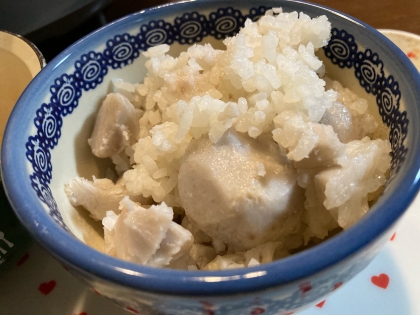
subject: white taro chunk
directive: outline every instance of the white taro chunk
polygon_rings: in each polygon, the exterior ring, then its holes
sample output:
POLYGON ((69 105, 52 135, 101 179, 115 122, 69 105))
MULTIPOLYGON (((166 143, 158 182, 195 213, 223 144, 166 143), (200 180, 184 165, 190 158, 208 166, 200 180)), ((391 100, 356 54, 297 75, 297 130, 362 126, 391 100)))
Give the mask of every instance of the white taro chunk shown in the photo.
MULTIPOLYGON (((67 196, 71 204, 76 207, 78 206, 82 206, 89 211, 92 218, 96 220, 102 220, 105 216, 107 211, 111 210, 116 213, 120 213, 119 204, 122 199, 129 194, 124 183, 120 180, 115 184, 109 179, 104 178, 100 179, 93 177, 93 182, 81 177, 76 177, 67 184, 64 189, 67 196)), ((151 204, 151 200, 140 196, 131 196, 132 199, 145 205, 151 204)))
POLYGON ((326 209, 330 210, 336 217, 338 224, 344 228, 348 228, 360 219, 369 209, 369 201, 373 200, 377 191, 384 185, 391 160, 390 154, 391 148, 389 142, 381 139, 371 140, 366 136, 363 139, 350 142, 346 145, 345 155, 338 159, 339 166, 327 169, 320 172, 314 177, 318 197, 323 203, 326 209))
POLYGON ((368 104, 367 100, 360 97, 347 88, 345 88, 337 81, 333 81, 327 77, 325 78, 326 86, 327 87, 331 88, 338 93, 337 101, 329 108, 326 111, 320 122, 323 124, 331 125, 342 143, 347 143, 354 140, 361 140, 364 136, 374 133, 378 125, 373 116, 368 111, 368 104))
POLYGON ((107 211, 105 216, 102 221, 102 222, 104 229, 104 252, 109 255, 114 256, 116 256, 115 244, 114 240, 115 236, 114 227, 116 222, 118 218, 118 215, 113 211, 107 211))
POLYGON ((320 124, 314 123, 310 123, 310 126, 315 134, 317 134, 318 140, 314 148, 308 156, 299 161, 294 162, 295 167, 299 169, 311 169, 321 167, 331 166, 336 164, 336 159, 343 155, 345 149, 345 145, 341 143, 337 136, 332 127, 320 124))
POLYGON ((110 179, 97 179, 94 177, 92 182, 82 177, 77 177, 69 181, 69 184, 65 185, 65 192, 70 202, 74 206, 82 206, 90 212, 91 217, 97 220, 102 220, 105 216, 107 211, 111 210, 119 214, 119 202, 127 195, 127 191, 124 185, 118 184, 114 184, 110 179))
POLYGON ((351 113, 349 109, 345 105, 340 102, 333 102, 333 105, 329 108, 326 111, 319 123, 326 125, 329 125, 333 128, 341 142, 346 143, 353 140, 357 139, 358 133, 353 123, 353 118, 351 113))
POLYGON ((193 243, 193 237, 191 233, 173 221, 173 210, 164 203, 144 208, 127 197, 120 202, 121 213, 115 220, 115 214, 109 211, 103 221, 105 233, 105 248, 108 249, 108 253, 115 254, 116 257, 139 264, 160 267, 166 266, 176 260, 187 256, 193 243))
MULTIPOLYGON (((302 216, 302 222, 304 223, 305 229, 303 233, 304 241, 305 246, 309 242, 311 238, 315 237, 319 239, 323 239, 328 236, 329 232, 339 227, 335 217, 331 211, 327 210, 322 202, 324 197, 323 191, 317 191, 320 187, 315 185, 313 178, 311 177, 305 191, 305 210, 302 216), (317 197, 320 196, 321 200, 317 197)), ((332 167, 328 169, 336 169, 332 167)))
POLYGON ((178 179, 178 185, 181 202, 190 221, 215 240, 226 243, 229 249, 240 250, 246 250, 269 241, 277 240, 295 231, 298 227, 304 199, 304 190, 298 186, 296 179, 296 172, 289 167, 281 155, 278 147, 269 134, 263 134, 256 140, 229 130, 218 143, 214 144, 206 137, 196 141, 191 144, 181 164, 178 179), (261 176, 261 162, 266 172, 265 176, 261 176))
POLYGON ((111 157, 119 153, 126 147, 136 140, 139 130, 137 111, 127 98, 121 94, 117 93, 111 93, 105 99, 98 113, 96 120, 94 129, 88 142, 91 147, 93 154, 101 158, 111 157))
POLYGON ((299 169, 310 169, 329 166, 336 165, 336 159, 342 156, 345 149, 345 145, 341 143, 339 139, 331 126, 311 122, 302 114, 295 113, 290 111, 285 111, 274 119, 275 126, 279 127, 273 130, 273 138, 287 153, 287 157, 294 162, 294 166, 299 169))

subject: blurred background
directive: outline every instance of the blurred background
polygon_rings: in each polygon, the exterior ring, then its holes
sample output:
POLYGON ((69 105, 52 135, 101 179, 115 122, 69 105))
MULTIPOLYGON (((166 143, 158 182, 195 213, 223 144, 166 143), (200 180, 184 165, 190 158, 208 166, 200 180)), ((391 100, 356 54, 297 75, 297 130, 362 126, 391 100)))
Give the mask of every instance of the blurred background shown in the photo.
MULTIPOLYGON (((0 0, 0 29, 10 31, 24 36, 37 45, 46 58, 47 62, 68 46, 84 36, 102 26, 128 14, 151 7, 171 2, 170 0, 0 0)), ((363 21, 376 28, 397 29, 420 34, 420 23, 417 22, 420 15, 418 8, 420 4, 420 0, 350 0, 314 0, 312 2, 333 8, 346 13, 363 21)))

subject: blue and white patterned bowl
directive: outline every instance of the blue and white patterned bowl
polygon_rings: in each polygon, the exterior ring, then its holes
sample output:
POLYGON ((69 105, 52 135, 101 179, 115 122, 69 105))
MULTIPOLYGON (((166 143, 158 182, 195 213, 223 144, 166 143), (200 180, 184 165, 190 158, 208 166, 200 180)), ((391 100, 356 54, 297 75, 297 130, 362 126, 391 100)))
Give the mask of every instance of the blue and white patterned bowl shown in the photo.
POLYGON ((2 153, 2 168, 5 186, 12 205, 20 219, 36 240, 65 265, 69 271, 86 281, 94 290, 136 314, 286 314, 314 304, 356 275, 373 259, 416 194, 419 186, 420 143, 417 139, 420 123, 420 78, 416 69, 401 51, 376 30, 344 14, 306 2, 271 0, 229 1, 216 0, 176 3, 136 13, 104 27, 84 38, 60 54, 39 74, 27 89, 13 111, 6 131, 2 153), (139 266, 107 256, 84 243, 94 245, 98 235, 77 210, 70 206, 62 187, 74 176, 100 176, 103 169, 89 152, 87 141, 99 103, 107 92, 112 78, 119 77, 132 82, 139 82, 145 75, 144 59, 140 52, 156 44, 168 43, 176 50, 185 49, 189 43, 205 42, 219 43, 225 37, 235 34, 247 18, 256 19, 272 6, 282 6, 285 11, 302 11, 311 16, 327 15, 332 24, 333 30, 331 42, 320 54, 325 61, 329 75, 339 80, 369 100, 374 107, 370 109, 390 128, 390 140, 392 144, 392 170, 382 197, 362 220, 346 231, 317 246, 279 261, 251 268, 216 272, 180 271, 139 266))

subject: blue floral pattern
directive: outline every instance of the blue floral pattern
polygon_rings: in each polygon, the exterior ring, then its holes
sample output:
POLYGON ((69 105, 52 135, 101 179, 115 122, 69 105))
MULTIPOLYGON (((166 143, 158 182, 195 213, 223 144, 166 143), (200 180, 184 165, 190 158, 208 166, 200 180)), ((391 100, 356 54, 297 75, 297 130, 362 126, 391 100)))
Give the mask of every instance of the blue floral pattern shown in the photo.
POLYGON ((146 50, 151 47, 161 44, 166 44, 171 45, 174 41, 174 37, 173 28, 171 24, 166 22, 163 20, 159 20, 157 21, 152 21, 147 24, 141 26, 140 32, 137 36, 137 40, 139 41, 141 51, 142 50, 146 50))
POLYGON ((91 51, 90 53, 82 55, 80 60, 76 61, 75 66, 76 70, 74 76, 76 79, 76 83, 78 87, 86 91, 93 89, 99 84, 103 82, 103 77, 107 74, 108 70, 108 63, 105 57, 102 53, 98 53, 91 51))
POLYGON ((38 175, 41 179, 47 183, 50 183, 52 177, 52 173, 51 154, 47 147, 46 147, 44 142, 37 136, 33 137, 31 136, 28 141, 26 145, 27 150, 26 154, 27 158, 31 163, 34 169, 34 173, 38 175))
POLYGON ((328 46, 324 47, 325 55, 335 64, 342 68, 354 68, 355 77, 359 80, 359 84, 364 88, 366 92, 375 95, 379 113, 383 121, 390 130, 389 141, 390 139, 392 150, 392 158, 390 176, 391 179, 398 171, 405 158, 408 151, 404 144, 408 131, 409 120, 405 111, 400 111, 400 106, 401 94, 398 83, 391 74, 387 78, 383 71, 384 66, 378 54, 369 49, 360 52, 353 36, 344 30, 340 30, 333 28, 330 42, 328 46))
POLYGON ((37 128, 37 134, 47 148, 52 149, 57 145, 58 141, 61 136, 61 129, 63 121, 61 116, 65 116, 67 113, 60 111, 60 107, 57 105, 52 103, 50 104, 42 104, 40 109, 38 109, 36 113, 36 117, 34 120, 35 127, 37 128))
POLYGON ((122 34, 114 37, 114 39, 107 41, 106 46, 107 47, 104 52, 104 55, 108 64, 114 69, 122 68, 124 66, 131 64, 140 54, 140 45, 135 37, 128 34, 122 34))
POLYGON ((394 119, 396 114, 399 110, 399 104, 401 96, 401 91, 400 93, 398 82, 394 82, 394 78, 390 75, 387 79, 384 78, 378 82, 378 92, 376 98, 377 103, 379 106, 379 112, 382 118, 383 122, 389 126, 394 119))
POLYGON ((266 11, 270 8, 263 6, 258 7, 260 8, 251 8, 248 15, 246 17, 255 22, 256 21, 266 13, 266 11))
POLYGON ((242 15, 241 11, 235 9, 231 7, 218 9, 217 12, 211 13, 209 17, 209 22, 210 34, 217 39, 223 39, 227 37, 232 36, 239 32, 245 21, 245 17, 242 15))
POLYGON ((174 39, 182 44, 192 44, 196 42, 200 42, 204 37, 208 35, 208 23, 207 18, 203 15, 202 15, 195 12, 191 13, 186 13, 182 16, 175 19, 173 28, 174 34, 174 39))
MULTIPOLYGON (((131 35, 126 33, 115 36, 107 41, 104 51, 91 51, 80 56, 74 65, 74 72, 63 74, 55 79, 50 88, 50 102, 41 104, 34 119, 36 133, 29 137, 26 144, 26 157, 31 164, 33 172, 30 176, 32 186, 40 200, 48 206, 50 215, 64 230, 69 231, 62 218, 49 186, 52 176, 51 150, 55 148, 60 138, 64 118, 75 110, 84 91, 92 90, 102 83, 110 68, 117 69, 129 65, 140 56, 140 52, 159 44, 191 44, 199 42, 206 36, 222 39, 237 33, 247 19, 256 20, 266 12, 267 7, 252 8, 245 15, 239 10, 227 6, 205 16, 197 12, 189 12, 175 18, 172 24, 163 20, 150 21, 141 25, 138 35, 131 35)), ((369 49, 360 50, 353 35, 334 27, 329 45, 324 48, 325 55, 335 65, 341 68, 354 69, 354 73, 360 84, 367 92, 375 96, 382 120, 390 129, 389 137, 392 147, 392 158, 391 177, 398 171, 408 151, 403 142, 407 135, 409 122, 406 112, 400 110, 401 94, 398 83, 392 75, 386 76, 383 70, 384 66, 378 54, 369 49)), ((220 314, 248 314, 250 309, 260 308, 271 314, 283 310, 293 310, 335 289, 336 285, 350 279, 358 270, 345 269, 335 272, 334 276, 329 275, 328 279, 320 277, 317 281, 310 284, 311 294, 305 294, 309 290, 296 286, 291 294, 280 299, 269 298, 247 303, 233 303, 211 311, 220 314)), ((175 314, 185 314, 185 308, 178 310, 176 304, 167 305, 160 303, 154 307, 163 312, 171 311, 175 314)), ((198 305, 190 309, 190 314, 203 314, 203 306, 198 305)), ((355 264, 356 268, 361 268, 361 264, 355 264)))
POLYGON ((47 183, 36 173, 32 174, 30 178, 33 188, 36 192, 41 201, 43 201, 49 208, 49 213, 52 218, 66 231, 71 232, 65 224, 59 211, 54 198, 50 189, 47 183))
POLYGON ((378 91, 378 84, 385 78, 383 68, 383 62, 380 60, 378 54, 374 53, 369 49, 365 50, 367 51, 357 53, 354 59, 355 76, 359 79, 360 85, 365 88, 366 92, 371 94, 376 95, 378 91))
POLYGON ((333 29, 331 33, 331 38, 327 47, 324 48, 325 54, 331 61, 333 64, 337 65, 341 68, 351 68, 357 52, 357 45, 353 35, 349 34, 344 30, 333 29))
POLYGON ((57 107, 64 117, 65 116, 71 113, 77 107, 79 99, 82 93, 73 75, 63 74, 61 77, 56 79, 55 84, 50 87, 50 91, 52 95, 50 100, 54 107, 57 107))

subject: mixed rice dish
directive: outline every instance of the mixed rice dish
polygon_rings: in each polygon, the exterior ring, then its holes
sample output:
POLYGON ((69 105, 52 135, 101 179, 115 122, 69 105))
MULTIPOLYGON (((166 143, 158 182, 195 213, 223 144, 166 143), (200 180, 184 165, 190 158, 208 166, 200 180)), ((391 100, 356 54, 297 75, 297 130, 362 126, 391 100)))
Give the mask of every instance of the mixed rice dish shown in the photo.
POLYGON ((147 75, 142 83, 131 83, 113 79, 114 92, 107 95, 98 113, 94 129, 88 142, 94 155, 101 158, 110 158, 116 167, 104 178, 73 178, 64 189, 72 205, 86 208, 94 220, 101 220, 104 228, 105 252, 118 258, 143 265, 194 270, 216 270, 254 266, 285 257, 310 244, 316 244, 336 231, 349 228, 365 214, 380 194, 390 167, 390 142, 374 133, 382 123, 369 113, 367 101, 327 76, 323 62, 314 53, 328 44, 332 26, 325 16, 314 18, 302 13, 285 13, 279 8, 270 10, 256 22, 248 20, 237 35, 224 40, 226 50, 216 50, 209 44, 192 46, 176 58, 169 55, 170 46, 160 45, 145 51, 147 75))

